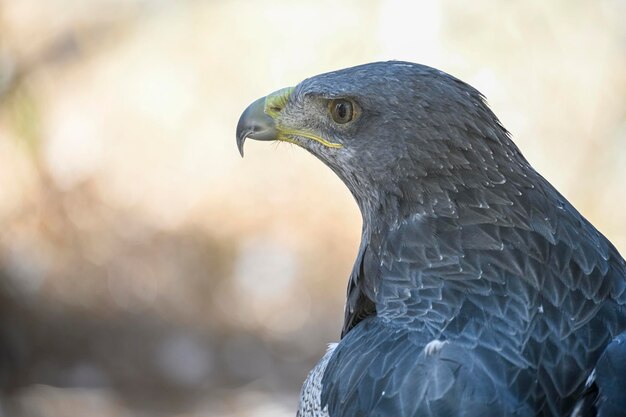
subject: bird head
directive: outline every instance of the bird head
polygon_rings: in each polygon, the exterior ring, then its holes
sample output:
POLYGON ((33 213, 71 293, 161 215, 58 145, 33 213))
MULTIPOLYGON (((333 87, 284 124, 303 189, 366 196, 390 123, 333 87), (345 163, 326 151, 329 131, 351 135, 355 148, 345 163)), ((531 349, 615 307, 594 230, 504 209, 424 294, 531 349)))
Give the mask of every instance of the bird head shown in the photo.
POLYGON ((252 103, 242 114, 237 127, 237 143, 241 154, 246 139, 283 141, 295 144, 309 151, 337 173, 353 194, 365 217, 366 212, 383 211, 394 217, 428 209, 428 198, 459 185, 470 186, 473 181, 481 182, 502 179, 500 160, 512 161, 520 158, 507 133, 487 106, 482 95, 469 85, 437 69, 412 63, 392 61, 367 64, 320 75, 305 80, 296 86, 279 90, 252 103))

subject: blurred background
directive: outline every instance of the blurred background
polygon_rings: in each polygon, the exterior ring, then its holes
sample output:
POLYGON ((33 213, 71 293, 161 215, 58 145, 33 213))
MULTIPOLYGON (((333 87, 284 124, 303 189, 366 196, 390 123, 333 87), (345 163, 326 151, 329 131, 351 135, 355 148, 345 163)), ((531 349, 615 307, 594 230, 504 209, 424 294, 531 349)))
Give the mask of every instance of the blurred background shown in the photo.
POLYGON ((361 218, 347 190, 331 172, 306 152, 289 144, 247 143, 244 161, 237 154, 234 132, 240 112, 254 99, 318 73, 376 60, 402 59, 438 67, 481 89, 530 162, 625 253, 626 249, 626 32, 626 2, 619 0, 495 2, 360 0, 300 2, 121 0, 0 0, 0 417, 261 416, 294 416, 301 382, 329 342, 336 340, 340 331, 346 283, 358 245, 361 218))

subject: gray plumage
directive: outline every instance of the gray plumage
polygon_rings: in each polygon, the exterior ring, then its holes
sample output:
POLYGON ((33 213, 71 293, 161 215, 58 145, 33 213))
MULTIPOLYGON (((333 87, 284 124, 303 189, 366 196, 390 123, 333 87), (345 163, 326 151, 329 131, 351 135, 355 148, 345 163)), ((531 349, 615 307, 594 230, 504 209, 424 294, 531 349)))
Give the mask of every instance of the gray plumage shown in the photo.
MULTIPOLYGON (((477 90, 450 75, 425 66, 397 61, 369 64, 313 77, 299 84, 269 122, 276 130, 311 132, 342 147, 337 149, 296 133, 287 137, 317 156, 339 176, 354 195, 363 216, 362 242, 349 282, 342 339, 324 366, 319 409, 327 408, 330 417, 367 416, 626 416, 626 266, 617 249, 529 165, 477 90), (327 110, 334 99, 348 99, 356 108, 354 120, 343 124, 334 123, 327 110)), ((254 139, 253 128, 243 116, 237 131, 241 149, 246 135, 254 139)), ((320 415, 302 411, 300 417, 320 415)))

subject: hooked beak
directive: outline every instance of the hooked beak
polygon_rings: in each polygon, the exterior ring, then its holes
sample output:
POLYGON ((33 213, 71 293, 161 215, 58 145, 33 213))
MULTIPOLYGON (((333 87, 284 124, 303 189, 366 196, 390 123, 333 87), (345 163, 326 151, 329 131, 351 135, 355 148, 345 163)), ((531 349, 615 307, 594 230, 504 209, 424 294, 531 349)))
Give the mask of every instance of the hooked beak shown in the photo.
POLYGON ((242 114, 238 122, 236 132, 237 146, 242 158, 244 154, 243 149, 246 138, 263 141, 269 141, 276 140, 278 135, 274 119, 265 113, 265 105, 266 97, 263 97, 250 104, 242 114))

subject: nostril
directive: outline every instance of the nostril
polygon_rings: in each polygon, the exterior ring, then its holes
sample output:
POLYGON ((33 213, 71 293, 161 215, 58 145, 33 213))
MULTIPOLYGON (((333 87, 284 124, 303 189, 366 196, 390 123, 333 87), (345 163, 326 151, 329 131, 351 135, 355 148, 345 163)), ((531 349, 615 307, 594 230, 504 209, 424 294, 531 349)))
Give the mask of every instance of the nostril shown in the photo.
POLYGON ((278 106, 271 106, 269 107, 270 111, 278 113, 279 112, 282 110, 282 107, 278 106))

